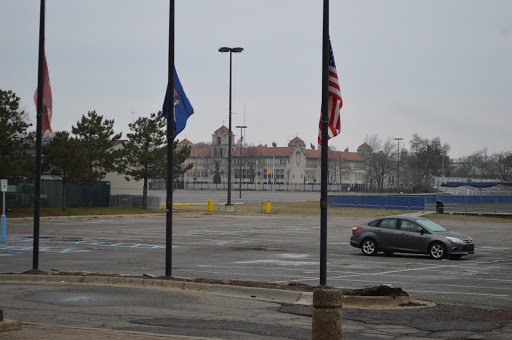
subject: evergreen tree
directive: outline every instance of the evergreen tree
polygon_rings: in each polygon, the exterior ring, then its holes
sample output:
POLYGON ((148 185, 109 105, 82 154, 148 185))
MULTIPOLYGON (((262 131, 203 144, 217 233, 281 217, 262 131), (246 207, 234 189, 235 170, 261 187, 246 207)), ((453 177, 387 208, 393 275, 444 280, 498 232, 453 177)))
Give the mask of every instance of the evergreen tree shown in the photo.
MULTIPOLYGON (((167 166, 166 157, 167 153, 166 142, 166 120, 160 113, 153 113, 148 117, 141 117, 134 123, 128 125, 132 132, 127 134, 128 140, 123 144, 122 157, 118 161, 117 168, 119 173, 123 173, 132 177, 136 180, 143 180, 143 208, 147 208, 147 201, 148 179, 153 178, 166 178, 166 172, 167 166)), ((191 168, 192 164, 182 170, 181 166, 190 153, 190 148, 186 148, 176 151, 177 141, 174 144, 174 178, 177 178, 187 170, 191 168)), ((129 181, 129 176, 125 178, 129 181)))
POLYGON ((99 115, 94 111, 89 111, 86 117, 84 114, 76 126, 72 126, 72 132, 82 144, 82 148, 87 152, 89 165, 87 170, 84 174, 85 181, 89 187, 89 193, 88 206, 92 208, 93 191, 93 187, 95 183, 103 178, 106 174, 114 169, 113 161, 119 155, 113 148, 115 142, 121 138, 122 133, 116 134, 113 129, 114 120, 104 120, 103 116, 99 115))
POLYGON ((33 140, 33 133, 29 133, 28 128, 32 125, 26 121, 26 113, 19 109, 19 98, 11 91, 2 91, 0 88, 0 178, 10 178, 30 175, 27 170, 31 167, 33 168, 33 159, 27 156, 26 151, 33 140))
POLYGON ((85 181, 84 175, 89 168, 89 160, 87 152, 83 149, 82 145, 78 139, 70 137, 70 135, 67 131, 55 132, 52 140, 42 146, 44 167, 48 170, 49 173, 55 176, 61 177, 62 181, 62 211, 67 212, 66 197, 67 183, 80 183, 85 181))

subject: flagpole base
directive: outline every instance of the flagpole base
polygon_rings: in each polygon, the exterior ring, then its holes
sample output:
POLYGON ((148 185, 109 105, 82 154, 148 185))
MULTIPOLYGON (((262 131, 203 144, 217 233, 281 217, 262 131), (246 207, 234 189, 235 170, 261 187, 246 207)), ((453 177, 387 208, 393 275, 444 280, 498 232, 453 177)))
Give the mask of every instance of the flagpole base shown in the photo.
POLYGON ((234 205, 232 204, 225 204, 225 212, 228 213, 234 213, 235 211, 234 205))

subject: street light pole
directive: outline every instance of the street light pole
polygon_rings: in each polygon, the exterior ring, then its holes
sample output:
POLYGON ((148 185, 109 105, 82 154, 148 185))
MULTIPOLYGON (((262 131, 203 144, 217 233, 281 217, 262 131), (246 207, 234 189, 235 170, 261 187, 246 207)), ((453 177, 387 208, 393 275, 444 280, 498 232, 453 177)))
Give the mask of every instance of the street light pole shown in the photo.
POLYGON ((403 138, 394 138, 398 143, 398 151, 397 149, 398 157, 398 168, 397 177, 398 189, 397 191, 399 194, 400 190, 400 140, 403 140, 403 138))
POLYGON ((243 51, 243 48, 239 47, 232 48, 228 47, 221 47, 218 51, 222 53, 229 52, 230 54, 229 91, 229 135, 228 148, 229 146, 228 153, 228 185, 227 206, 232 206, 231 199, 231 159, 232 137, 232 53, 239 53, 243 51))
POLYGON ((242 140, 241 139, 240 156, 240 160, 239 158, 240 164, 239 177, 240 181, 239 188, 239 198, 242 198, 242 158, 243 140, 243 130, 241 130, 248 127, 246 126, 236 126, 236 128, 240 128, 241 132, 241 136, 242 140))

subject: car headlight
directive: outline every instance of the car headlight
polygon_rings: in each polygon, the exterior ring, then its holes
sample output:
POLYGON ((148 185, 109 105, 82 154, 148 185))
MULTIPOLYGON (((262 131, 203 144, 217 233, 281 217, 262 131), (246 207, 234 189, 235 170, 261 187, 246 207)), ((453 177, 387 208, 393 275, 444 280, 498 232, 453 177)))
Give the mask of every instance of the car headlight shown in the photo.
POLYGON ((463 244, 463 241, 461 239, 453 237, 446 237, 446 238, 455 243, 462 244, 463 244))

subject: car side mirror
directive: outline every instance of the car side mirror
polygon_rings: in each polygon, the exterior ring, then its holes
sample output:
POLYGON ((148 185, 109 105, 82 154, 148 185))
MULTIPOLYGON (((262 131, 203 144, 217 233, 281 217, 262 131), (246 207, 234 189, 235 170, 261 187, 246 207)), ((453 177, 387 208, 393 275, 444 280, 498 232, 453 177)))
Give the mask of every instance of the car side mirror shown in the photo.
POLYGON ((418 233, 423 234, 424 234, 424 230, 422 228, 418 228, 417 231, 418 233))

